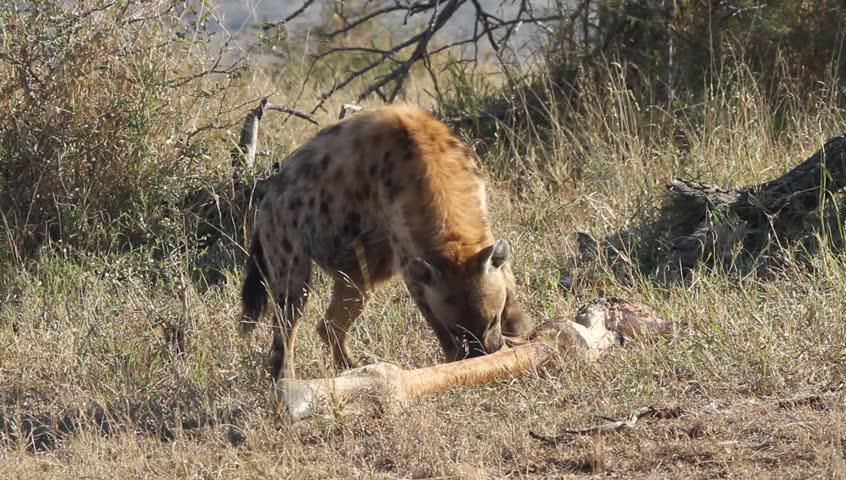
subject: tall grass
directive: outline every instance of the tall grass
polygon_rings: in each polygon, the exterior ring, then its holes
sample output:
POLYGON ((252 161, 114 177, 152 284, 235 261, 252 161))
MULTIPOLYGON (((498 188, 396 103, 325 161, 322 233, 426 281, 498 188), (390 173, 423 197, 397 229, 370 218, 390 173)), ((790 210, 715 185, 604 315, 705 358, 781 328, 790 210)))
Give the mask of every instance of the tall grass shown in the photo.
MULTIPOLYGON (((449 87, 466 112, 480 112, 499 102, 473 97, 474 90, 502 96, 512 111, 532 113, 511 123, 497 121, 477 143, 491 181, 490 202, 496 235, 512 242, 521 303, 535 319, 569 317, 583 301, 605 293, 650 303, 678 325, 676 339, 653 345, 631 342, 593 365, 567 358, 545 372, 476 389, 451 392, 380 419, 334 415, 291 426, 278 426, 266 402, 267 378, 262 366, 271 331, 266 321, 251 339, 236 336, 240 267, 225 270, 225 282, 201 289, 190 280, 194 258, 180 247, 192 233, 180 225, 158 228, 169 217, 153 206, 192 188, 198 177, 226 171, 230 138, 224 130, 202 127, 242 121, 238 104, 269 93, 285 100, 316 97, 320 86, 306 85, 303 93, 280 89, 271 72, 255 68, 237 79, 206 74, 181 84, 206 66, 173 31, 173 18, 131 22, 166 5, 154 2, 95 10, 84 17, 51 4, 33 3, 36 13, 4 9, 3 52, 34 48, 33 73, 7 60, 0 68, 1 105, 16 113, 0 121, 3 232, 0 267, 0 477, 296 478, 407 477, 549 478, 589 473, 658 478, 788 476, 843 478, 844 409, 841 396, 792 409, 778 409, 772 400, 843 378, 845 297, 842 252, 822 247, 808 268, 788 257, 783 269, 766 282, 752 275, 734 278, 703 270, 688 284, 659 286, 630 269, 620 273, 600 269, 569 289, 558 286, 561 268, 579 269, 574 232, 580 229, 599 235, 630 226, 653 213, 667 179, 689 176, 733 187, 773 178, 815 151, 828 136, 845 130, 842 92, 828 85, 801 95, 788 80, 757 79, 739 62, 713 80, 704 99, 679 99, 672 110, 647 104, 628 89, 622 70, 609 63, 601 83, 584 82, 577 101, 534 103, 536 97, 557 98, 553 80, 540 71, 537 95, 515 93, 468 74, 449 87), (680 419, 649 421, 628 434, 577 439, 553 447, 532 442, 526 430, 552 431, 559 425, 580 426, 598 415, 621 417, 644 405, 681 406, 687 412, 680 419), (37 260, 22 261, 17 253, 21 228, 49 232, 37 260), (42 423, 57 433, 68 417, 81 425, 71 433, 45 440, 22 426, 42 423), (139 232, 131 250, 92 240, 124 235, 139 232), (181 429, 181 418, 214 420, 198 428, 181 429), (61 39, 33 48, 32 38, 61 39), (146 41, 161 43, 153 54, 146 41), (77 33, 62 34, 65 23, 77 33)), ((397 282, 378 292, 352 333, 354 351, 410 368, 440 361, 437 343, 397 282)), ((295 351, 299 377, 334 375, 329 355, 311 328, 328 305, 328 278, 317 272, 295 351)), ((260 164, 267 168, 315 132, 315 127, 267 115, 262 124, 260 164)), ((327 124, 338 112, 331 103, 318 119, 327 124)))

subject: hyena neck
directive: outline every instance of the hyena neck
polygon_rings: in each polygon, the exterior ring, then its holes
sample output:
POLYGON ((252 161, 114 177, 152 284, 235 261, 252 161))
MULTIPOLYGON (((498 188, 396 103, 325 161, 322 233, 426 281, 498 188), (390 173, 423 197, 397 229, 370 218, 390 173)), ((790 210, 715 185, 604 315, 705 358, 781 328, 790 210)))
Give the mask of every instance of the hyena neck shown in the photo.
POLYGON ((485 229, 484 231, 471 235, 464 234, 460 235, 452 235, 442 242, 439 247, 430 252, 430 256, 442 259, 457 266, 463 266, 476 257, 479 252, 485 248, 493 244, 495 240, 489 230, 485 229))

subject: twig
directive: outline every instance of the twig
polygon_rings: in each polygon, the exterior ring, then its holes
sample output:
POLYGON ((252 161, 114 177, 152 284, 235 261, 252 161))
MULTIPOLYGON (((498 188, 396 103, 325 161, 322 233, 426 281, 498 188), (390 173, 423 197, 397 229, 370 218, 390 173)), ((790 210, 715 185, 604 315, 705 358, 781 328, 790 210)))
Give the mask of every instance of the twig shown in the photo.
POLYGON ((344 119, 348 114, 361 111, 364 108, 359 106, 350 104, 343 104, 340 110, 339 116, 339 120, 344 119))
POLYGON ((599 425, 581 429, 564 429, 554 436, 544 436, 529 430, 529 435, 533 438, 548 443, 556 443, 562 440, 578 435, 615 433, 632 429, 641 418, 658 414, 661 411, 653 407, 643 407, 622 420, 614 420, 601 417, 611 421, 599 425))
POLYGON ((787 409, 805 405, 817 406, 823 398, 842 391, 846 389, 846 383, 841 381, 825 387, 816 392, 801 394, 778 400, 777 403, 779 408, 787 409))
POLYGON ((267 22, 262 26, 262 30, 266 31, 275 27, 286 24, 304 12, 315 0, 305 0, 300 7, 285 18, 279 21, 275 22, 267 22))
POLYGON ((402 10, 406 10, 412 14, 427 9, 431 8, 435 5, 431 1, 424 4, 408 6, 398 3, 392 6, 382 8, 374 11, 348 23, 345 22, 345 26, 322 35, 327 38, 332 38, 345 33, 379 16, 389 13, 402 10))
POLYGON ((294 116, 307 121, 317 126, 321 125, 312 115, 283 105, 272 103, 268 101, 264 108, 266 109, 280 111, 294 116))

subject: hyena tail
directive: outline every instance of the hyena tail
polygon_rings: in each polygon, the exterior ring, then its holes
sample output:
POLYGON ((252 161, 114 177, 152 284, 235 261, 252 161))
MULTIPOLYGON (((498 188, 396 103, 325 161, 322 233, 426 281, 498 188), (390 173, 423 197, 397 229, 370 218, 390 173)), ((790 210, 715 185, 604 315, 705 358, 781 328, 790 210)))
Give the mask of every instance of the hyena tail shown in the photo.
POLYGON ((242 312, 240 320, 240 334, 248 334, 255 328, 266 307, 268 294, 261 272, 266 271, 262 245, 257 233, 252 236, 249 254, 246 264, 246 272, 241 292, 242 312))

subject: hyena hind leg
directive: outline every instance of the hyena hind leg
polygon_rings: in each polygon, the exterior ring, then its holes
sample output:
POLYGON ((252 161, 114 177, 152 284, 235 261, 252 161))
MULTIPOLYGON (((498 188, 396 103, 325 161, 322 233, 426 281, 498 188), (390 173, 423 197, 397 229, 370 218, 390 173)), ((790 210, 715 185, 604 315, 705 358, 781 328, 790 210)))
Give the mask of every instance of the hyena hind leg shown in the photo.
POLYGON ((272 379, 276 381, 282 378, 295 379, 293 355, 294 346, 298 323, 307 302, 311 271, 311 262, 301 258, 302 265, 293 265, 276 280, 284 283, 285 287, 274 292, 275 307, 273 318, 273 337, 269 362, 269 368, 272 379))

